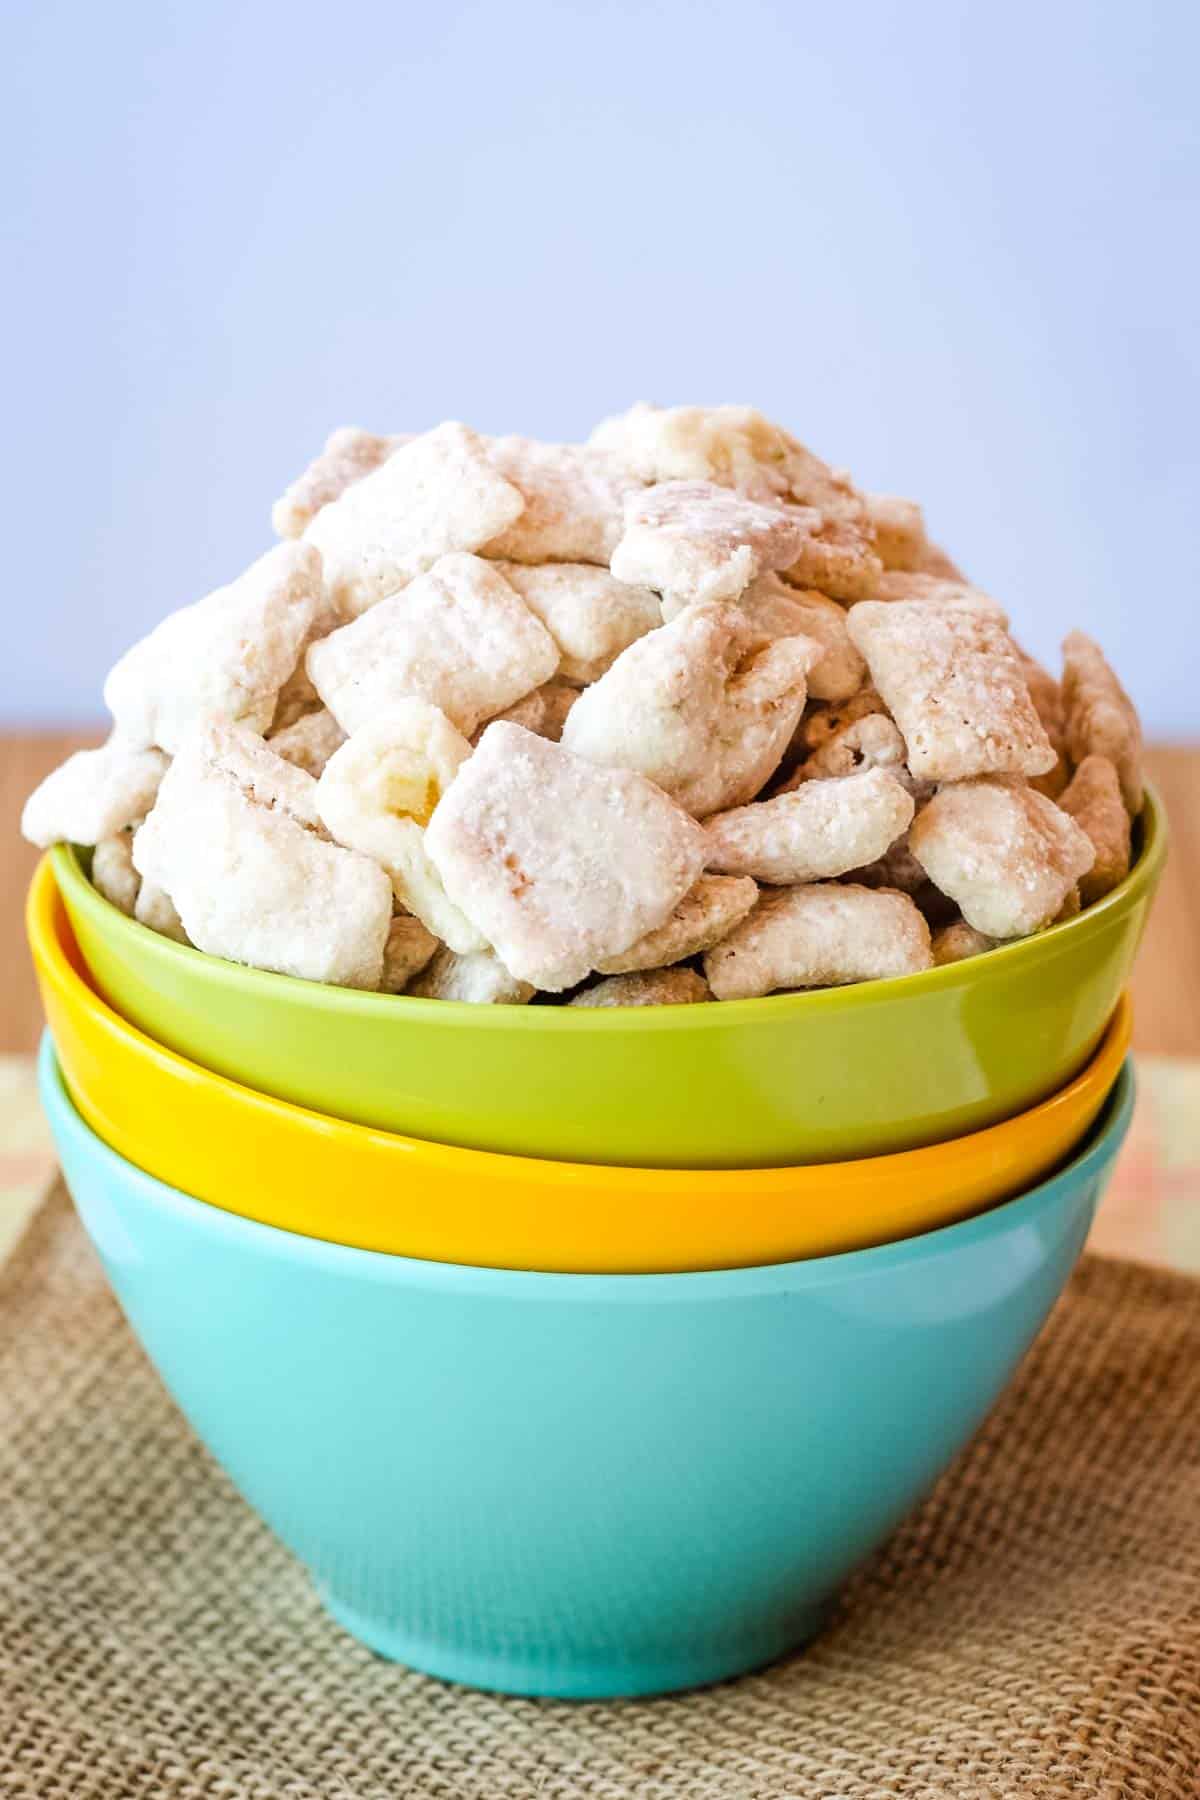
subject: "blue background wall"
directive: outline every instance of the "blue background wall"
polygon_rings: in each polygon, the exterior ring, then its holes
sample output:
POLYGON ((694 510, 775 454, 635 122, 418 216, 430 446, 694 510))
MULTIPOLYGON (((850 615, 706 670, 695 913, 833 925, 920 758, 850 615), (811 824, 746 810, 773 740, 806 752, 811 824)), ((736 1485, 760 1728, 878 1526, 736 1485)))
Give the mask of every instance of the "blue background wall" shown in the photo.
POLYGON ((726 5, 445 4, 417 9, 347 0, 336 6, 42 4, 9 13, 3 158, 14 247, 0 305, 16 382, 5 439, 7 654, 0 665, 0 720, 68 721, 94 716, 108 663, 162 613, 229 577, 269 542, 268 504, 334 423, 413 430, 456 415, 484 430, 572 437, 631 400, 751 400, 868 484, 915 495, 968 572, 1008 604, 1024 638, 1045 654, 1072 623, 1087 622, 1108 646, 1158 734, 1200 732, 1195 641, 1200 575, 1200 336, 1197 329, 1197 8, 1181 5, 726 5))

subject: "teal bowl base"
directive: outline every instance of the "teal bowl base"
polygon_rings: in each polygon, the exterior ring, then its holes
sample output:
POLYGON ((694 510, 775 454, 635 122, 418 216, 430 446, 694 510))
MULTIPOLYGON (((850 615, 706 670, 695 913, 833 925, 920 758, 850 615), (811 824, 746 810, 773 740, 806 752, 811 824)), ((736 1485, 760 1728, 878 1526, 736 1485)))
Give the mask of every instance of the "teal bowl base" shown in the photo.
POLYGON ((324 1583, 315 1582, 317 1594, 330 1616, 345 1630, 374 1653, 424 1674, 463 1687, 516 1696, 577 1700, 608 1700, 656 1696, 699 1688, 741 1676, 793 1654, 818 1635, 831 1615, 832 1601, 793 1614, 784 1627, 715 1650, 697 1651, 681 1646, 677 1656, 644 1662, 581 1658, 555 1663, 500 1654, 485 1654, 419 1638, 339 1601, 324 1583))

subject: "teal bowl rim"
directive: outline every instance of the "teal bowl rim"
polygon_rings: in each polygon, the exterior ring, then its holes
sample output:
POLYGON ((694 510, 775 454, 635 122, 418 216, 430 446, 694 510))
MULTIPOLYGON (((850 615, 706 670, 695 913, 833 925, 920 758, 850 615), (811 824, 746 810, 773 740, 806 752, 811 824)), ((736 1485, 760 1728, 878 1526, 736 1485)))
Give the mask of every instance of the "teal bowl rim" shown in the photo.
POLYGON ((367 992, 316 983, 231 962, 169 939, 125 915, 90 884, 78 847, 59 843, 49 854, 60 896, 91 911, 99 928, 140 959, 186 971, 189 961, 204 965, 204 979, 220 988, 235 988, 270 1005, 273 995, 320 1010, 333 1010, 360 1017, 448 1028, 580 1033, 719 1030, 730 1026, 793 1016, 819 1018, 830 1011, 872 1006, 902 996, 916 1000, 924 993, 976 983, 983 977, 1003 978, 1095 930, 1157 883, 1169 846, 1166 813, 1154 789, 1147 784, 1140 823, 1142 842, 1130 872, 1116 888, 1069 920, 962 961, 903 976, 819 990, 807 990, 703 1006, 671 1006, 608 1009, 502 1005, 491 1006, 367 992))
POLYGON ((79 1115, 66 1088, 50 1033, 44 1032, 38 1058, 39 1091, 55 1137, 71 1138, 84 1154, 124 1185, 140 1191, 153 1205, 186 1217, 202 1213, 202 1227, 218 1237, 260 1243, 286 1260, 354 1273, 373 1282, 403 1280, 426 1288, 477 1291, 491 1297, 515 1296, 559 1302, 568 1299, 623 1301, 720 1299, 824 1287, 843 1280, 880 1276, 953 1247, 963 1247, 1032 1222, 1068 1189, 1077 1187, 1115 1157, 1129 1127, 1137 1092, 1132 1059, 1127 1057, 1098 1120, 1071 1160, 1044 1182, 973 1217, 892 1243, 827 1256, 744 1268, 645 1274, 594 1274, 512 1270, 432 1261, 329 1243, 250 1220, 195 1199, 141 1171, 103 1143, 79 1115))

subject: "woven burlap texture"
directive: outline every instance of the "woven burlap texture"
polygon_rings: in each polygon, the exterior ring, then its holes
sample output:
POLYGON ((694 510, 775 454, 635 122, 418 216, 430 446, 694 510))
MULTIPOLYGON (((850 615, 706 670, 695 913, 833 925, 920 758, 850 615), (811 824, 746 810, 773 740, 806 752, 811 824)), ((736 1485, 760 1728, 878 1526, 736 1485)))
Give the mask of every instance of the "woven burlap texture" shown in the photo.
POLYGON ((927 1503, 853 1583, 830 1630, 804 1653, 757 1675, 689 1696, 609 1705, 516 1701, 453 1689, 373 1657, 323 1616, 304 1575, 234 1493, 173 1408, 123 1321, 61 1189, 45 1205, 0 1280, 0 1794, 7 1800, 381 1800, 410 1795, 437 1800, 834 1800, 1098 1796, 1105 1800, 1197 1800, 1200 1779, 1200 1286, 1183 1278, 1096 1259, 1086 1261, 1006 1401, 927 1503))

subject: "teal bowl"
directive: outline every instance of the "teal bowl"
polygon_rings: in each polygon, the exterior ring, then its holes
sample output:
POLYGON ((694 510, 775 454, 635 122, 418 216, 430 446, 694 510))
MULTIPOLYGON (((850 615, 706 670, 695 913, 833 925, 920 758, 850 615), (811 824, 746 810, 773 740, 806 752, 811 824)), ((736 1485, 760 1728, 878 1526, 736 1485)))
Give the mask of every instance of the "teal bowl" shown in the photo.
POLYGON ((48 1041, 41 1057, 42 1093, 69 1186, 131 1325, 191 1424, 246 1497, 310 1571, 331 1614, 372 1649, 442 1678, 505 1692, 582 1698, 655 1693, 709 1683, 774 1659, 814 1634, 841 1582, 921 1498, 989 1411, 1048 1314, 1075 1263, 1130 1118, 1134 1086, 1127 1066, 1087 1146, 1053 1179, 975 1219, 890 1246, 775 1266, 693 1274, 594 1276, 488 1270, 349 1249, 253 1223, 164 1187, 103 1146, 72 1109, 48 1041))

